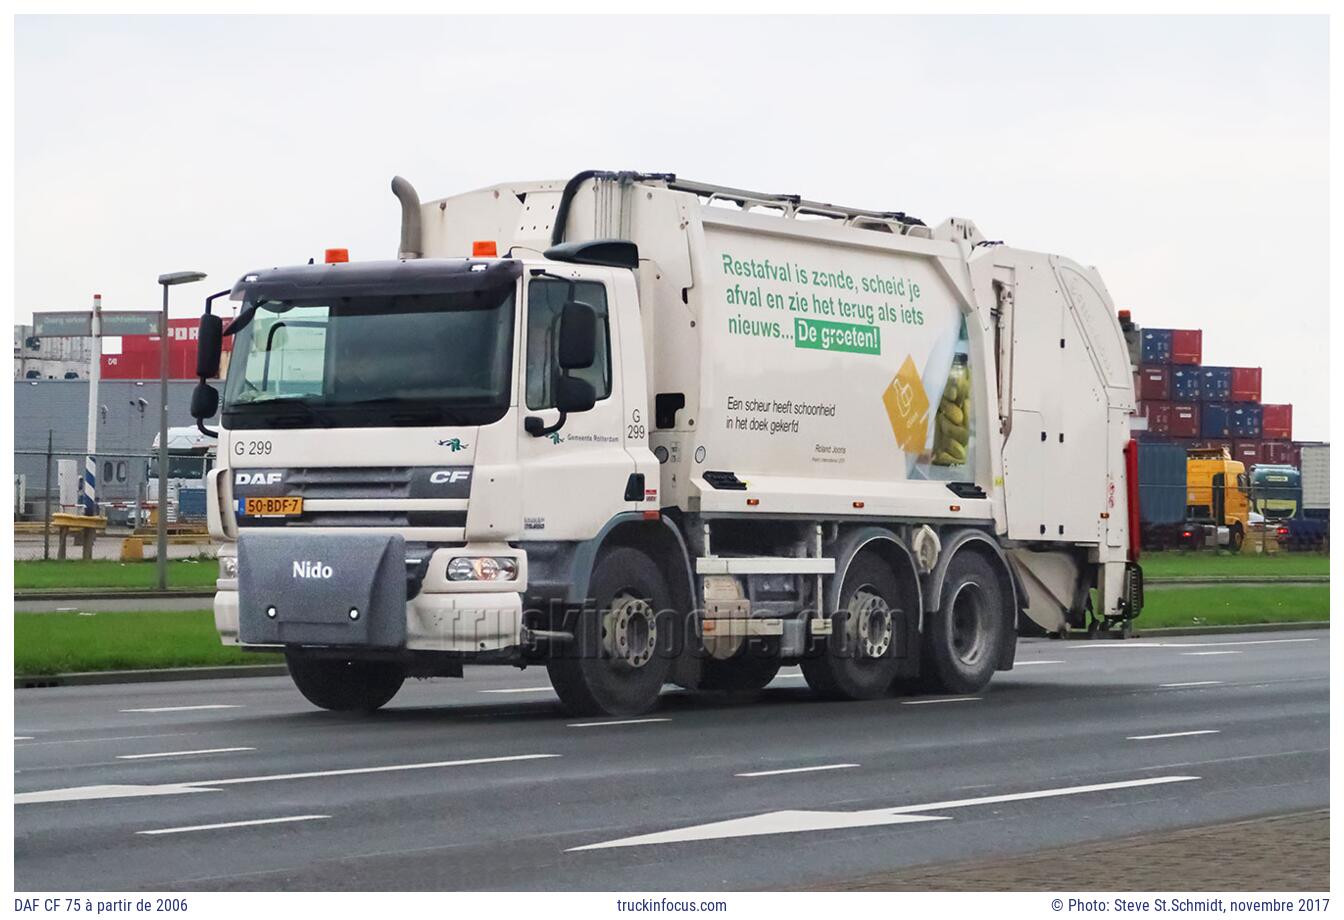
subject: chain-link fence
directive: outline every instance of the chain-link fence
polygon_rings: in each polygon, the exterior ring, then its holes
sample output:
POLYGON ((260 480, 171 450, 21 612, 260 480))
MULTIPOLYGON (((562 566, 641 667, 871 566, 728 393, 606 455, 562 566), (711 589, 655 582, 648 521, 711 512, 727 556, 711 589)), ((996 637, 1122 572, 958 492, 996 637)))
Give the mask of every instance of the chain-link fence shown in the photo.
MULTIPOLYGON (((14 451, 13 499, 16 559, 58 558, 61 514, 81 515, 81 492, 86 460, 86 450, 52 442, 50 449, 19 448, 14 451)), ((153 555, 158 513, 158 455, 150 450, 95 453, 95 494, 99 514, 106 518, 106 528, 97 538, 94 558, 121 558, 125 538, 142 536, 147 555, 153 555)), ((204 453, 188 454, 170 452, 167 472, 168 496, 166 519, 171 537, 170 557, 213 551, 207 538, 204 476, 214 459, 204 453)))

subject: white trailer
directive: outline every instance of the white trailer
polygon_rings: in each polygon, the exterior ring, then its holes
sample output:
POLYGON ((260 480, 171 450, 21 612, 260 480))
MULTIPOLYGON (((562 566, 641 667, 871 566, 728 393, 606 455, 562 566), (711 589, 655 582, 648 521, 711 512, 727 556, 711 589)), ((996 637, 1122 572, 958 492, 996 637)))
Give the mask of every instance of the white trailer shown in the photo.
POLYGON ((1306 517, 1319 518, 1328 518, 1329 509, 1330 463, 1330 445, 1326 443, 1301 444, 1300 468, 1302 487, 1302 508, 1306 517))
MULTIPOLYGON (((825 696, 868 699, 912 680, 956 693, 976 692, 1013 663, 1017 632, 1128 624, 1142 606, 1129 417, 1135 400, 1126 345, 1109 296, 1095 268, 987 240, 968 219, 931 226, 901 213, 851 208, 646 174, 586 172, 568 181, 506 184, 423 204, 405 179, 392 182, 404 213, 397 261, 314 265, 249 272, 232 291, 243 307, 227 332, 236 337, 223 398, 220 467, 209 475, 210 529, 223 544, 214 616, 224 642, 285 652, 299 690, 326 709, 378 708, 412 675, 460 675, 462 663, 544 664, 562 701, 575 712, 630 713, 651 708, 666 680, 697 690, 764 687, 783 663, 799 662, 810 685, 825 696)), ((205 381, 217 368, 222 321, 205 317, 196 416, 211 418, 220 398, 205 381)))

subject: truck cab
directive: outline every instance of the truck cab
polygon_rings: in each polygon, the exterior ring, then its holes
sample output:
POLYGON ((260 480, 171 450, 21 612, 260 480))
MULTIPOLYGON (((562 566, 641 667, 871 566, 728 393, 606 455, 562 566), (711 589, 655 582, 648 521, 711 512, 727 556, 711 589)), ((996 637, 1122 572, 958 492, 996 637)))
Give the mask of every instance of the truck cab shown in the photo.
POLYGON ((1195 546, 1225 547, 1234 552, 1240 551, 1250 527, 1250 485, 1243 463, 1232 459, 1225 448, 1195 449, 1187 451, 1187 524, 1185 535, 1195 546))

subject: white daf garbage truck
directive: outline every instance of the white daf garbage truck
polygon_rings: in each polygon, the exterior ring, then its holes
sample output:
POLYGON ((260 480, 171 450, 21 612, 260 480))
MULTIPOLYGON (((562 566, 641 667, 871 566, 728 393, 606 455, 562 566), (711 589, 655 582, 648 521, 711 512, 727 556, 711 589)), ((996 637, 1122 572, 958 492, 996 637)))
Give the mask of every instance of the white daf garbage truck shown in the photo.
POLYGON ((351 263, 336 249, 322 263, 249 271, 230 292, 239 312, 227 328, 206 302, 193 413, 202 423, 220 411, 219 466, 209 474, 209 528, 222 545, 214 613, 224 643, 284 653, 297 688, 319 708, 372 711, 390 700, 408 676, 461 676, 463 664, 544 665, 564 706, 576 713, 629 714, 651 709, 667 682, 698 690, 748 691, 766 686, 782 665, 799 663, 810 687, 827 698, 873 698, 910 685, 970 694, 1013 665, 1018 631, 1125 625, 1140 611, 1130 358, 1111 300, 1097 272, 1065 258, 992 242, 964 218, 930 226, 910 216, 692 182, 667 174, 586 171, 566 181, 505 184, 423 204, 405 179, 392 180, 403 213, 397 259, 351 263), (222 395, 205 382, 217 374, 222 335, 235 339, 222 395))

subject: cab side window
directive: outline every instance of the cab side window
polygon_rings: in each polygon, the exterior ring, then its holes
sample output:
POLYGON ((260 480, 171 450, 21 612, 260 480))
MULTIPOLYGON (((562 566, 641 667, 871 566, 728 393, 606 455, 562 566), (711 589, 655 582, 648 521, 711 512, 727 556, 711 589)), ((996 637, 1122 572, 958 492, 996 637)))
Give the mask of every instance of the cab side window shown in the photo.
MULTIPOLYGON (((539 278, 529 282, 526 345, 526 404, 530 410, 554 408, 554 390, 561 373, 557 357, 559 324, 563 306, 569 296, 570 284, 550 278, 539 278)), ((591 367, 569 371, 572 376, 585 380, 592 385, 599 401, 611 394, 610 331, 605 287, 599 282, 586 281, 575 283, 574 299, 592 306, 598 318, 598 330, 595 346, 595 359, 591 367)))

